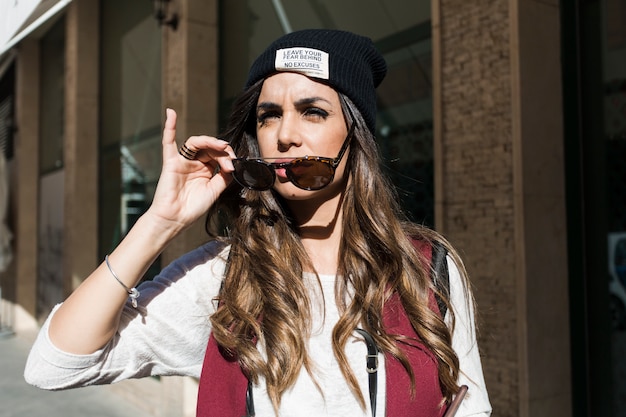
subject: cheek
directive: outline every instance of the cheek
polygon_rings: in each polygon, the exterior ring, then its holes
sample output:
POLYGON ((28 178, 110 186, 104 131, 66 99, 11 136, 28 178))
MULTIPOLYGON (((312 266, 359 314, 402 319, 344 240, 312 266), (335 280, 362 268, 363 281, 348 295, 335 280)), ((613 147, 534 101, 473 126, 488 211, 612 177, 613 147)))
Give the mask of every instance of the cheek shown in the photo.
POLYGON ((349 174, 348 168, 349 150, 344 156, 344 158, 336 169, 335 172, 335 180, 333 181, 338 181, 348 176, 349 174))
POLYGON ((335 185, 345 183, 350 175, 349 163, 350 153, 350 149, 348 148, 341 161, 338 167, 335 169, 335 173, 333 181, 330 185, 335 185))
POLYGON ((257 133, 257 146, 262 157, 272 156, 276 149, 276 141, 271 141, 266 135, 257 133))

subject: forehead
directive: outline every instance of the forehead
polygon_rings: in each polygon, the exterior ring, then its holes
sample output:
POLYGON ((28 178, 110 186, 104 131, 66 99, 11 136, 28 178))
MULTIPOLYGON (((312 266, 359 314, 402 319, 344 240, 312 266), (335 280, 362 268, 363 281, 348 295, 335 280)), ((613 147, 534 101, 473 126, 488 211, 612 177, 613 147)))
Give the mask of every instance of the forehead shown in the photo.
POLYGON ((291 72, 280 72, 269 77, 264 81, 259 98, 259 102, 271 101, 280 104, 285 104, 285 102, 293 102, 308 98, 318 97, 334 105, 339 105, 339 97, 336 91, 332 87, 316 81, 304 75, 291 72))

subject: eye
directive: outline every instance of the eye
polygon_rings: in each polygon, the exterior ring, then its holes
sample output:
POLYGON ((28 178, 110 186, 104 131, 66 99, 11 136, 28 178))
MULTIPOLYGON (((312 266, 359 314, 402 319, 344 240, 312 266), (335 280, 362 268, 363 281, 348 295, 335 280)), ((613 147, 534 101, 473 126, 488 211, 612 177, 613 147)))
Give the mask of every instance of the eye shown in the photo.
POLYGON ((314 118, 325 119, 328 117, 329 113, 325 110, 321 108, 317 107, 307 107, 303 112, 304 115, 308 117, 314 118))
POLYGON ((270 120, 275 119, 280 117, 280 113, 276 111, 265 111, 258 114, 257 115, 257 123, 261 125, 262 126, 266 125, 270 120))

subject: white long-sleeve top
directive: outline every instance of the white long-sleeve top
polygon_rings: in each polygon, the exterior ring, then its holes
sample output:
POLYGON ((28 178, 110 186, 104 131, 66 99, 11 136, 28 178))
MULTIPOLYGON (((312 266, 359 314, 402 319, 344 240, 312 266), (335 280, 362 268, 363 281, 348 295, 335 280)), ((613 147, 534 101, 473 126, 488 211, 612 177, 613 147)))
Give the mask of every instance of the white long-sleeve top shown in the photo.
MULTIPOLYGON (((42 389, 57 390, 97 384, 108 384, 127 379, 158 375, 178 375, 199 378, 211 329, 209 318, 217 309, 215 299, 220 290, 229 248, 217 242, 209 242, 175 261, 163 270, 154 280, 142 283, 139 288, 141 295, 136 309, 128 303, 124 308, 118 332, 106 346, 92 354, 77 355, 61 351, 51 343, 48 332, 49 323, 58 306, 52 312, 42 327, 29 355, 24 374, 27 382, 42 389)), ((366 410, 362 409, 343 378, 332 350, 332 330, 339 317, 334 295, 334 275, 320 275, 324 298, 316 284, 310 285, 314 308, 312 313, 313 327, 308 351, 315 366, 313 378, 303 369, 295 385, 283 395, 280 411, 280 417, 320 416, 367 417, 371 415, 368 400, 366 410), (316 381, 322 392, 316 388, 316 381)), ((471 303, 467 302, 466 293, 457 268, 449 258, 451 306, 456 315, 456 324, 451 341, 460 361, 461 373, 459 383, 469 385, 468 393, 457 413, 457 417, 476 416, 490 416, 491 408, 484 380, 474 327, 474 313, 471 303)), ((361 337, 355 333, 354 340, 346 346, 347 357, 360 385, 364 398, 369 398, 368 377, 365 364, 367 349, 361 337)), ((263 379, 254 387, 255 408, 258 417, 275 416, 263 379)), ((379 354, 378 399, 377 416, 385 416, 385 377, 384 354, 379 354)), ((311 274, 303 277, 314 281, 315 277, 311 274)))

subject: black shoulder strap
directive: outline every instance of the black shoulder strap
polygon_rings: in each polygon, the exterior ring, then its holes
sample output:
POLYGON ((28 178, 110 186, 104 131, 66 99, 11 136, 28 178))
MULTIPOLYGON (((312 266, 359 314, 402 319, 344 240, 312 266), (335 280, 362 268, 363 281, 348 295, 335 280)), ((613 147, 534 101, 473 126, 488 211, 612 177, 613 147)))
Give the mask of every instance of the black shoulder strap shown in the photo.
MULTIPOLYGON (((449 297, 449 276, 447 264, 447 249, 439 242, 434 242, 432 246, 431 258, 432 270, 431 278, 435 286, 439 292, 436 296, 437 304, 442 317, 445 317, 447 310, 447 304, 439 294, 443 295, 447 300, 449 297)), ((363 329, 357 328, 356 331, 364 337, 368 349, 367 362, 367 371, 369 375, 369 387, 370 401, 372 416, 376 415, 377 380, 378 358, 378 349, 372 336, 363 329)))
MULTIPOLYGON (((432 246, 432 254, 431 258, 432 270, 432 280, 439 293, 449 300, 449 276, 447 264, 447 249, 439 242, 434 242, 432 246)), ((436 298, 437 304, 442 317, 445 317, 447 310, 447 304, 437 293, 436 298)))
POLYGON ((366 360, 366 369, 368 373, 370 402, 372 417, 376 415, 377 386, 378 356, 378 349, 372 336, 365 330, 358 328, 355 330, 363 336, 366 343, 368 352, 366 360))
POLYGON ((254 403, 252 383, 249 379, 246 394, 246 415, 242 417, 254 417, 256 416, 254 403))

